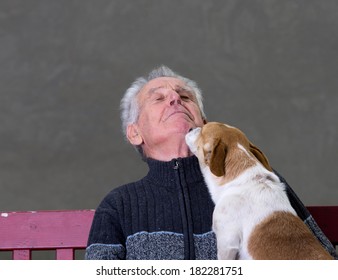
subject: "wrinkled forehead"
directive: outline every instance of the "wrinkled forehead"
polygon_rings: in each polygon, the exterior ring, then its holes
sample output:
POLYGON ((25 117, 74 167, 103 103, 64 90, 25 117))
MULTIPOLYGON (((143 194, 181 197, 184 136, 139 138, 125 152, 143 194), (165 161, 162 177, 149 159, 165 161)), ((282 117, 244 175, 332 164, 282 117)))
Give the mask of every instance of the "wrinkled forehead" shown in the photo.
POLYGON ((172 77, 160 77, 152 80, 145 84, 145 85, 140 91, 138 95, 138 100, 142 102, 145 99, 149 97, 154 93, 159 91, 162 89, 183 90, 189 91, 193 94, 193 90, 188 86, 187 86, 185 82, 180 79, 172 77))

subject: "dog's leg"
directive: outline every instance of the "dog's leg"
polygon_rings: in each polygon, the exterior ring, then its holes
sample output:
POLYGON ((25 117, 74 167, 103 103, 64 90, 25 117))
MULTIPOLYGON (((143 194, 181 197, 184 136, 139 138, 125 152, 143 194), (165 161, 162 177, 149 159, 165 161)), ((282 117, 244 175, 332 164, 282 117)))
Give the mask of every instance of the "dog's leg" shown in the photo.
POLYGON ((213 229, 216 235, 217 241, 217 251, 218 259, 227 260, 233 260, 237 258, 239 254, 240 246, 240 234, 235 223, 224 223, 221 221, 216 222, 214 218, 213 229))
POLYGON ((241 221, 243 220, 242 206, 243 200, 241 196, 234 195, 236 196, 223 196, 220 201, 216 204, 213 215, 213 231, 215 232, 217 241, 218 259, 236 259, 240 254, 242 238, 242 225, 241 221))

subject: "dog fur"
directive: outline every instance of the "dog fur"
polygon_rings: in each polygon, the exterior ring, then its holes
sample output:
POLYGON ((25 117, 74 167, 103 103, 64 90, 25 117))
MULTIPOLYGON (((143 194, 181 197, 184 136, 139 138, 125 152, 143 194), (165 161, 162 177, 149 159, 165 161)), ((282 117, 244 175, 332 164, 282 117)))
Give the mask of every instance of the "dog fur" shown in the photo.
POLYGON ((216 235, 217 241, 218 259, 258 259, 271 260, 284 259, 288 260, 295 259, 333 259, 299 217, 291 206, 285 191, 285 186, 274 173, 265 155, 254 145, 248 139, 241 130, 225 124, 212 122, 189 132, 186 136, 186 141, 191 151, 198 157, 199 163, 207 185, 215 205, 213 216, 213 230, 216 235))

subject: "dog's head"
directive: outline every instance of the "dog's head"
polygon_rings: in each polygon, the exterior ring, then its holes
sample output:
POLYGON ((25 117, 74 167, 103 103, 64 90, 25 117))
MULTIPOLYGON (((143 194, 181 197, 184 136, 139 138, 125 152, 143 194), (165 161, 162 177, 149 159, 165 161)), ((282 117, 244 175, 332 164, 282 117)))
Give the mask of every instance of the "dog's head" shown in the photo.
POLYGON ((186 136, 186 141, 191 151, 198 157, 201 167, 209 167, 211 172, 217 177, 226 176, 228 171, 232 173, 232 177, 239 174, 247 168, 254 165, 259 161, 267 170, 272 171, 272 170, 266 157, 258 148, 249 141, 243 132, 236 128, 222 123, 210 122, 205 125, 201 128, 197 128, 189 132, 186 136))

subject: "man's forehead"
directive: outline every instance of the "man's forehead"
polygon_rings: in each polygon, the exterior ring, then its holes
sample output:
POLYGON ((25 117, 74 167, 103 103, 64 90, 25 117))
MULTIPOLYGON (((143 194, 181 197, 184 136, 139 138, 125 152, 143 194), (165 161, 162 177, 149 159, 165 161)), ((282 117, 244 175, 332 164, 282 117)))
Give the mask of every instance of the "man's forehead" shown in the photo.
POLYGON ((180 79, 172 77, 158 77, 160 78, 156 78, 150 81, 145 85, 141 91, 141 92, 146 93, 153 93, 157 90, 163 88, 177 89, 178 88, 184 88, 188 89, 187 85, 180 79))

